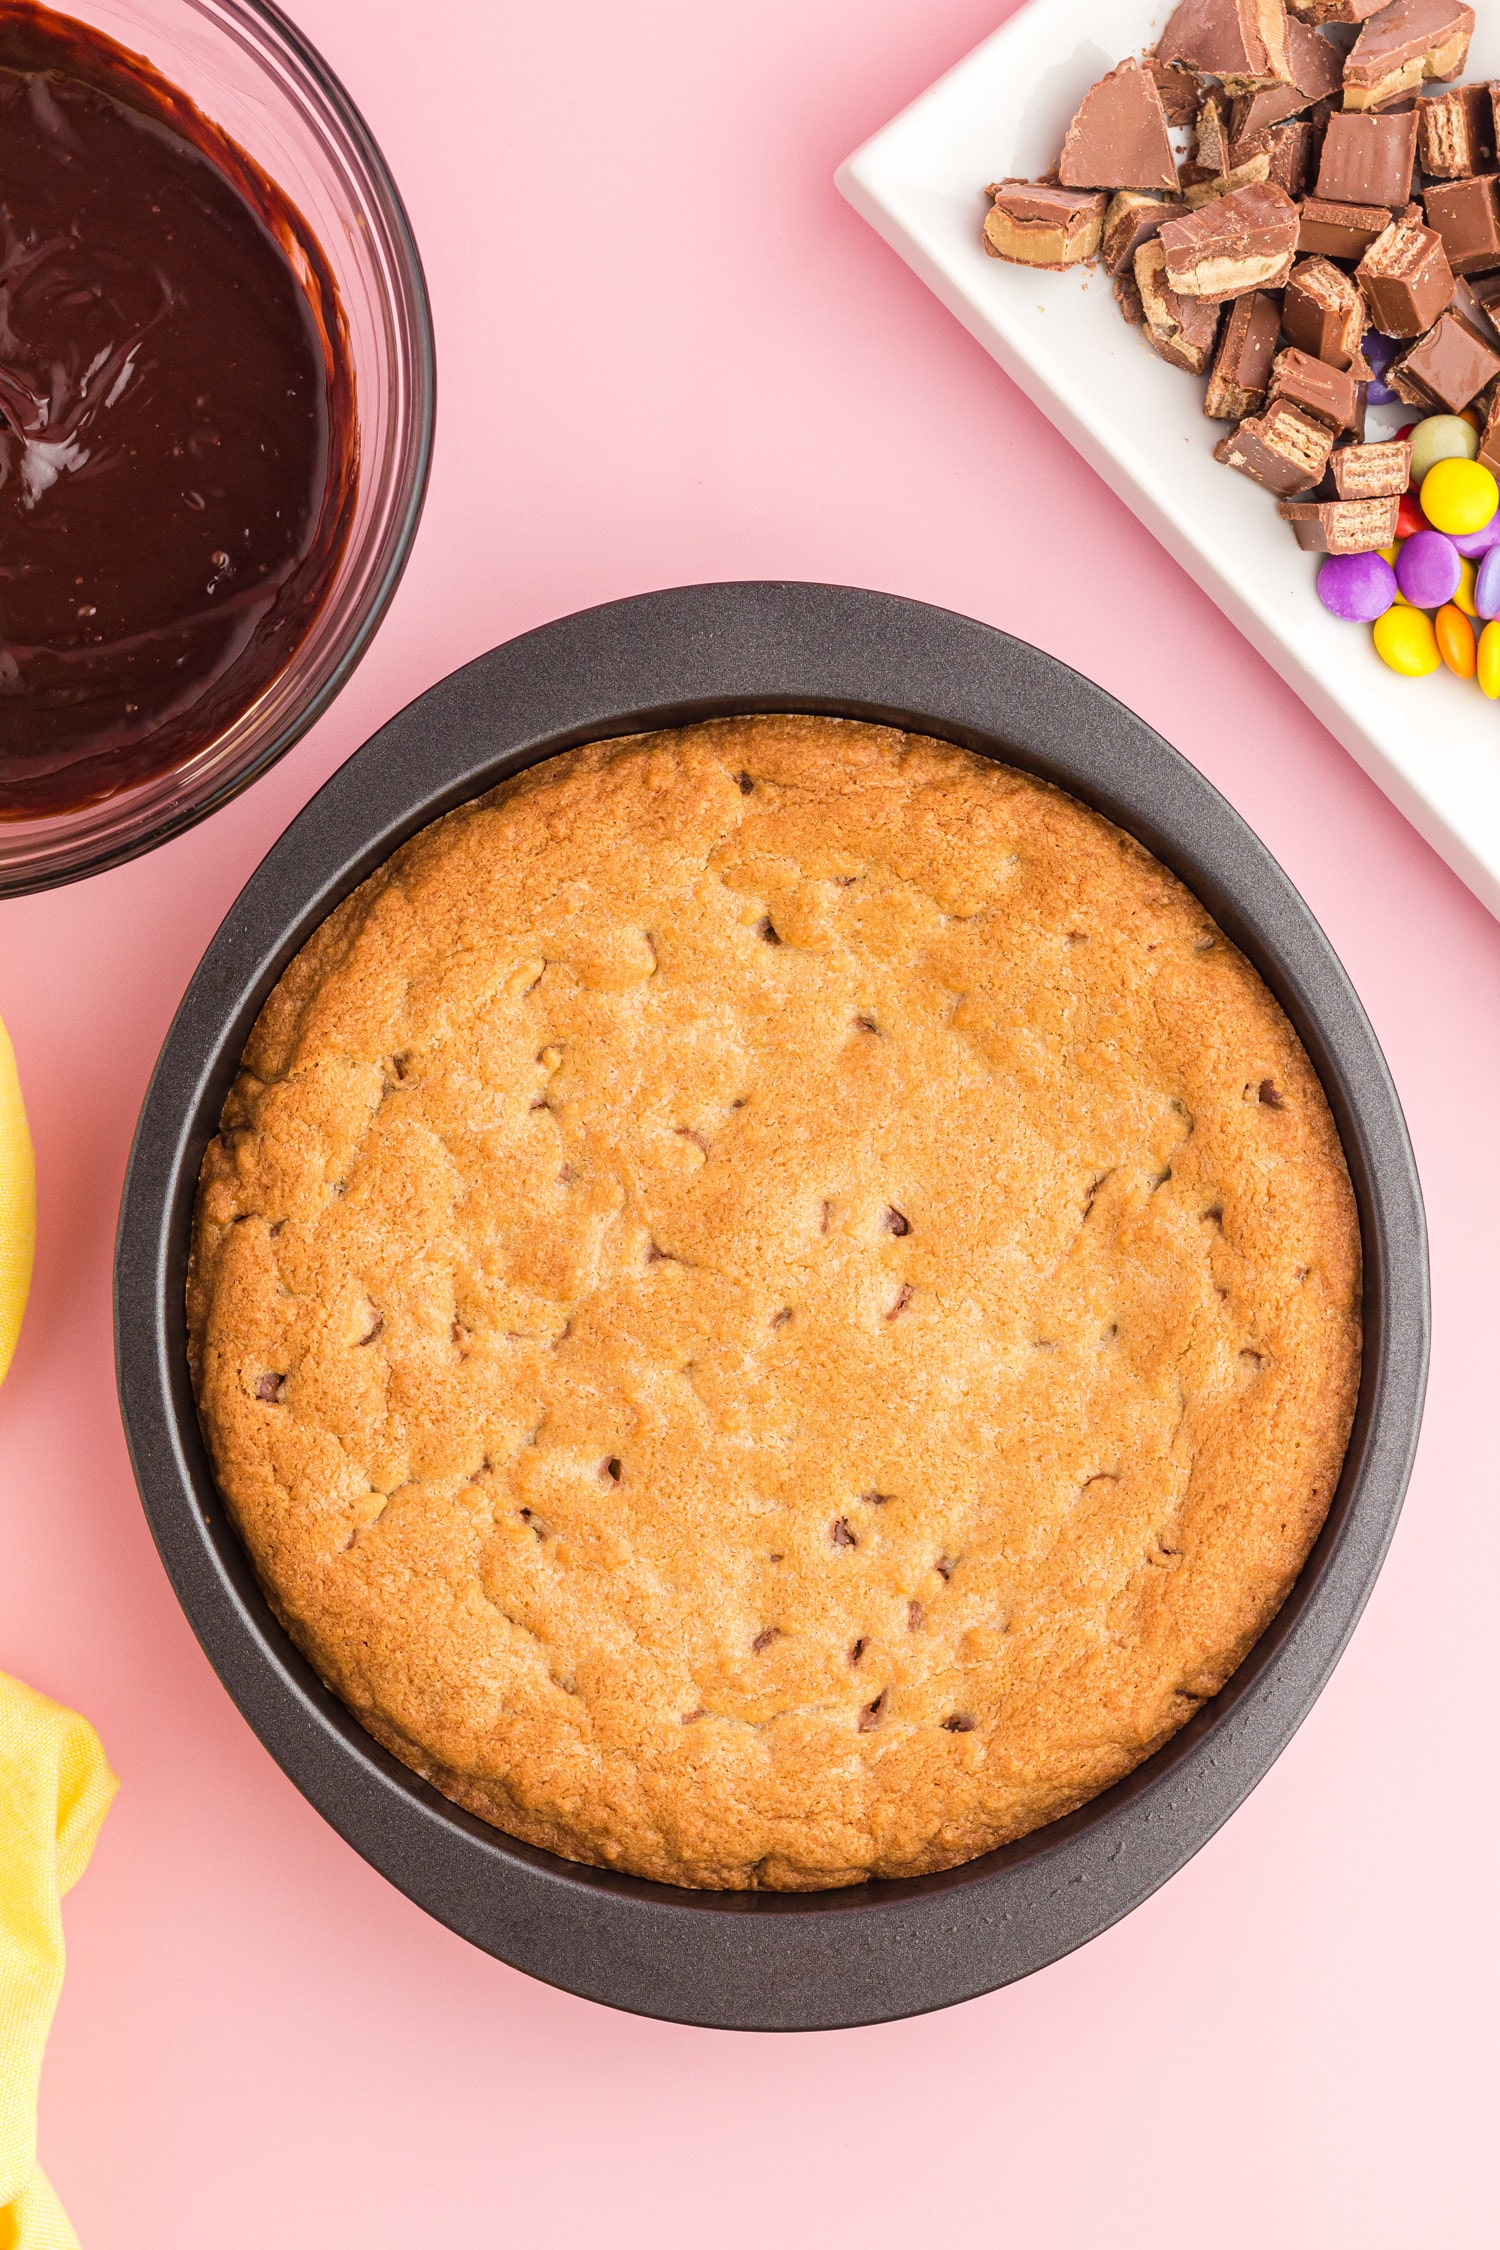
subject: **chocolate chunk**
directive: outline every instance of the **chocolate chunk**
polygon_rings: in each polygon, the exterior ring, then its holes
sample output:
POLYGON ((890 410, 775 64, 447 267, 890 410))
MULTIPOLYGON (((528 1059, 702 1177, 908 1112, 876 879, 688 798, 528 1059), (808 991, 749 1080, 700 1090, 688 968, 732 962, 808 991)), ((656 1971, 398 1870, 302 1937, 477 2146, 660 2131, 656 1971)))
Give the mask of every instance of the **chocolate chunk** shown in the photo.
POLYGON ((1314 127, 1309 120, 1296 120, 1272 129, 1270 135, 1270 160, 1269 181, 1294 200, 1302 196, 1309 182, 1315 162, 1314 127))
POLYGON ((1192 70, 1217 77, 1229 93, 1252 92, 1263 86, 1291 82, 1292 74, 1287 49, 1284 0, 1180 0, 1155 53, 1163 64, 1182 63, 1192 70))
POLYGON ((1206 392, 1204 411, 1209 418, 1237 423, 1259 413, 1264 407, 1279 336, 1281 310, 1273 296, 1259 292, 1241 297, 1231 306, 1206 392))
POLYGON ((1083 193, 1048 184, 1009 180, 991 186, 992 207, 984 222, 984 247, 997 259, 1045 270, 1064 270, 1093 259, 1099 248, 1107 199, 1102 193, 1083 193))
POLYGON ((1342 112, 1330 118, 1323 149, 1316 191, 1319 198, 1359 205, 1383 205, 1392 209, 1403 208, 1410 196, 1416 155, 1417 123, 1414 112, 1374 114, 1342 112))
POLYGON ((1491 89, 1485 85, 1470 85, 1421 100, 1417 105, 1419 158, 1423 171, 1435 179, 1456 179, 1479 173, 1496 160, 1495 118, 1491 89))
POLYGON ((1367 251, 1356 274, 1372 316, 1372 325, 1389 337, 1412 338, 1423 336, 1452 299, 1453 279, 1440 237, 1413 218, 1402 216, 1367 251))
POLYGON ((1281 504, 1277 513, 1294 529, 1299 547, 1313 553, 1343 555, 1377 552, 1395 543, 1400 502, 1398 497, 1281 504))
POLYGON ((1445 312, 1428 334, 1392 365, 1388 378, 1391 387, 1404 402, 1423 410, 1437 409, 1459 415, 1500 373, 1500 353, 1451 312, 1445 312))
POLYGON ((1352 374, 1329 365, 1299 349, 1283 350, 1274 363, 1269 391, 1267 412, 1282 399, 1329 427, 1335 437, 1358 431, 1363 423, 1363 403, 1359 385, 1352 374))
POLYGON ((1268 406, 1264 416, 1249 418, 1217 445, 1214 457, 1280 497, 1292 498, 1311 489, 1321 481, 1333 447, 1333 435, 1326 425, 1287 402, 1268 406))
POLYGON ((1230 147, 1230 129, 1226 110, 1217 98, 1210 96, 1204 103, 1199 115, 1193 147, 1193 161, 1200 171, 1210 176, 1221 176, 1231 170, 1230 147))
POLYGON ((1193 210, 1237 192, 1243 187, 1267 183, 1270 177, 1271 158, 1268 146, 1250 158, 1245 164, 1205 182, 1186 185, 1183 200, 1185 209, 1193 210))
POLYGON ((1428 188, 1423 198, 1428 226, 1441 236, 1451 270, 1456 276, 1500 269, 1500 178, 1488 176, 1459 180, 1428 188))
POLYGON ((1344 64, 1345 107, 1352 111, 1370 111, 1419 89, 1425 81, 1452 79, 1464 68, 1475 24, 1475 11, 1462 0, 1394 0, 1368 20, 1344 64))
POLYGON ((1141 329, 1145 324, 1145 314, 1141 295, 1132 271, 1124 270, 1114 278, 1114 296, 1123 317, 1130 326, 1141 329))
POLYGON ((1331 457, 1329 466, 1339 498, 1349 500, 1400 498, 1409 487, 1412 449, 1410 440, 1393 440, 1384 443, 1354 444, 1337 448, 1331 457))
POLYGON ((1145 241, 1153 239, 1164 222, 1181 211, 1182 202, 1126 189, 1116 194, 1109 203, 1102 232, 1101 253, 1106 270, 1113 275, 1133 272, 1135 253, 1145 241))
POLYGON ((1281 286, 1291 271, 1301 221, 1294 203, 1283 191, 1268 184, 1253 184, 1219 197, 1164 225, 1158 238, 1165 255, 1168 281, 1177 294, 1221 302, 1258 289, 1281 286))
POLYGON ((1165 269, 1165 255, 1159 237, 1144 244, 1136 254, 1135 278, 1142 302, 1147 336, 1160 357, 1186 372, 1202 376, 1212 359, 1220 317, 1218 304, 1180 296, 1171 288, 1165 269))
POLYGON ((1177 169, 1161 99, 1152 76, 1131 58, 1093 86, 1085 96, 1068 127, 1058 168, 1061 186, 1072 189, 1125 189, 1177 191, 1177 169))
POLYGON ((1299 114, 1317 102, 1341 96, 1343 56, 1334 43, 1294 19, 1287 23, 1287 51, 1292 83, 1268 87, 1236 99, 1232 115, 1232 137, 1237 140, 1252 137, 1299 114))
POLYGON ((1190 126, 1196 121, 1202 97, 1200 82, 1195 74, 1186 68, 1161 63, 1153 50, 1143 56, 1143 63, 1155 82, 1169 126, 1182 127, 1190 126))
POLYGON ((1303 255, 1357 261, 1391 224, 1391 212, 1383 207, 1336 203, 1310 196, 1302 202, 1299 250, 1303 255))
POLYGON ((1500 389, 1491 401, 1481 439, 1478 457, 1480 462, 1500 479, 1500 389))
POLYGON ((1305 24, 1317 26, 1360 24, 1377 13, 1389 0, 1287 0, 1289 11, 1305 24))
POLYGON ((1358 352, 1367 323, 1365 302, 1352 278, 1325 259, 1309 259, 1295 267, 1287 287, 1282 313, 1282 325, 1290 342, 1304 352, 1339 369, 1349 370, 1358 352))
POLYGON ((1456 278, 1449 308, 1477 334, 1500 350, 1500 274, 1478 277, 1480 288, 1488 287, 1492 293, 1488 302, 1478 294, 1475 285, 1465 278, 1456 278))

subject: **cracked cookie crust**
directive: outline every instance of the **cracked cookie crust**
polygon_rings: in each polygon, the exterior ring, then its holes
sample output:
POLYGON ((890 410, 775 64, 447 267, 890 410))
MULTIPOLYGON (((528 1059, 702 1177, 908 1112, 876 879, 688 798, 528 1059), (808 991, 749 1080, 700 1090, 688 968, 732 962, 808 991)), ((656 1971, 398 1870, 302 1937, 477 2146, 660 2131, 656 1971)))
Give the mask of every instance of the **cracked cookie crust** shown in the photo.
POLYGON ((415 837, 317 932, 267 1002, 203 1166, 188 1287, 193 1377, 217 1476, 272 1604, 301 1649, 376 1738, 455 1801, 533 1845, 682 1886, 815 1889, 950 1867, 1054 1820, 1131 1771, 1220 1689, 1282 1604, 1327 1513, 1346 1447, 1360 1371, 1360 1245, 1352 1194, 1328 1105, 1298 1040, 1263 983, 1186 890, 1132 839, 1052 787, 956 748, 851 721, 761 716, 595 745, 543 764, 415 837))

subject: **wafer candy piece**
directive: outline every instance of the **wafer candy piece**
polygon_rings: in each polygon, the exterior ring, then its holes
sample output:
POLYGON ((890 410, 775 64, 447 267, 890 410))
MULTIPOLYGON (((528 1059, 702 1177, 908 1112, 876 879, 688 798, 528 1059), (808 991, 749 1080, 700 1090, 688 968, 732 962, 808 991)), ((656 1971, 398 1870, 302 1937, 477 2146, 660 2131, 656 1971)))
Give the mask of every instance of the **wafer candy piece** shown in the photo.
POLYGON ((1428 188, 1423 198, 1428 226, 1441 236, 1450 268, 1456 276, 1500 270, 1500 179, 1489 176, 1457 180, 1428 188))
POLYGON ((1454 283, 1440 237, 1413 218, 1403 215, 1371 246, 1358 267, 1357 278, 1371 312, 1373 326, 1389 337, 1414 338, 1424 335, 1451 300, 1454 283))
POLYGON ((1215 458, 1280 497, 1293 498, 1320 483, 1333 448, 1333 432, 1323 423, 1287 402, 1268 406, 1264 415, 1248 419, 1225 437, 1215 449, 1215 458))
POLYGON ((1164 225, 1158 238, 1164 251, 1169 283, 1179 294, 1223 302, 1258 289, 1283 285, 1291 271, 1301 223, 1295 205, 1282 189, 1258 182, 1217 198, 1164 225))
POLYGON ((1154 238, 1163 223, 1184 208, 1180 200, 1166 200, 1159 196, 1128 190, 1116 194, 1109 203, 1102 232, 1101 254, 1106 270, 1113 275, 1133 272, 1135 254, 1144 242, 1154 238))
POLYGON ((1466 63, 1475 23, 1475 11, 1462 0, 1394 0, 1367 20, 1344 66, 1345 107, 1352 111, 1372 111, 1422 86, 1424 82, 1456 78, 1466 63))
POLYGON ((1316 192, 1320 198, 1360 205, 1381 204, 1393 210, 1404 208, 1410 196, 1416 156, 1417 120, 1413 111, 1377 115, 1343 112, 1330 117, 1321 157, 1316 192))
POLYGON ((1243 296, 1232 304, 1216 354, 1205 397, 1204 410, 1208 418, 1237 423, 1260 412, 1264 407, 1279 336, 1281 310, 1273 296, 1258 292, 1243 296))
POLYGON ((1396 544, 1399 499, 1391 497, 1280 504, 1278 514, 1293 528, 1300 548, 1309 552, 1334 555, 1377 553, 1396 544))
POLYGON ((1175 193, 1179 181, 1165 114, 1155 81, 1139 62, 1131 58, 1090 88, 1069 125, 1057 170, 1061 186, 1072 189, 1153 189, 1175 193))
POLYGON ((1491 87, 1482 84, 1456 88, 1421 100, 1417 105, 1419 159, 1424 172, 1435 179, 1458 179, 1480 173, 1496 161, 1495 117, 1491 87))
POLYGON ((1338 369, 1349 369, 1358 355, 1368 321, 1365 302, 1355 281, 1327 259, 1305 259, 1292 271, 1283 306, 1282 324, 1290 344, 1338 369))
POLYGON ((1301 203, 1299 249, 1301 255, 1358 261, 1391 224, 1392 212, 1385 207, 1344 204, 1309 196, 1301 203))
POLYGON ((1327 425, 1336 437, 1362 433, 1364 418, 1363 390, 1352 373, 1334 368, 1296 348, 1283 351, 1274 362, 1268 396, 1268 411, 1282 399, 1327 425))
POLYGON ((1220 315, 1218 304, 1179 296, 1169 284, 1160 238, 1147 241, 1136 254, 1135 278, 1142 302, 1148 338, 1161 358, 1188 373, 1202 376, 1210 362, 1217 336, 1220 315))
POLYGON ((984 243, 990 255, 1007 261, 1044 270, 1064 270, 1094 258, 1100 244, 1107 198, 1103 193, 1087 194, 1044 183, 1006 180, 988 188, 993 203, 984 223, 984 243))
POLYGON ((1500 374, 1500 352, 1451 311, 1444 313, 1431 330, 1391 366, 1387 379, 1397 396, 1409 404, 1429 412, 1434 406, 1457 416, 1500 374))
POLYGON ((1194 71, 1216 76, 1229 93, 1251 92, 1265 85, 1291 82, 1292 74, 1287 49, 1284 0, 1180 0, 1156 49, 1158 60, 1165 64, 1182 63, 1194 71))
POLYGON ((1339 498, 1349 500, 1400 498, 1410 485, 1412 448, 1409 440, 1393 440, 1385 443, 1353 444, 1334 449, 1329 466, 1339 498))

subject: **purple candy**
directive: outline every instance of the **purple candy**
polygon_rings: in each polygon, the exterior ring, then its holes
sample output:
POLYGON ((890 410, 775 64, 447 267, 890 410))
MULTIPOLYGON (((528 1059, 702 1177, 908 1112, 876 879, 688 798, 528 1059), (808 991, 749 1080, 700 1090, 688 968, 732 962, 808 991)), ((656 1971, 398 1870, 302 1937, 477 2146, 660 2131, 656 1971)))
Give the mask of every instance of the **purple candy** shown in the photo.
POLYGON ((1318 596, 1333 615, 1348 622, 1373 623, 1394 605, 1397 587, 1396 573, 1379 553, 1331 556, 1321 566, 1317 583, 1318 596))
POLYGON ((1413 607, 1433 611, 1450 602, 1460 586, 1462 574, 1461 558, 1452 539, 1437 531, 1427 530, 1418 533, 1404 543, 1397 560, 1395 574, 1402 594, 1413 607))
POLYGON ((1395 340, 1377 331, 1369 331, 1363 340, 1362 351, 1372 371, 1372 377, 1366 394, 1370 405, 1382 405, 1398 403, 1397 394, 1388 387, 1383 379, 1392 362, 1403 347, 1395 340))
POLYGON ((1453 543, 1463 558, 1476 562, 1500 544, 1500 511, 1496 516, 1489 525, 1474 533, 1461 535, 1452 535, 1453 543))
POLYGON ((1480 564, 1476 581, 1474 599, 1476 609, 1480 617, 1488 621, 1500 616, 1500 545, 1491 549, 1480 564))

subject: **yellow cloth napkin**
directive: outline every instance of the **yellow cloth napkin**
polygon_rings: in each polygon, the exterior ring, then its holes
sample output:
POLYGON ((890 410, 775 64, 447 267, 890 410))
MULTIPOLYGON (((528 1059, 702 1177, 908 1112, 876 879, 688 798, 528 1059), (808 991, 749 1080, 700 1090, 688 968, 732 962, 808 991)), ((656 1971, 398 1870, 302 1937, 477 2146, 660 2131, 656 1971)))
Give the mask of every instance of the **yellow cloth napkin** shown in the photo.
POLYGON ((0 1672, 0 2250, 77 2250, 77 2238, 36 2159, 38 2088, 44 2048, 62 1982, 64 1955, 60 1903, 86 1866, 117 1785, 97 1737, 88 1722, 0 1672))

